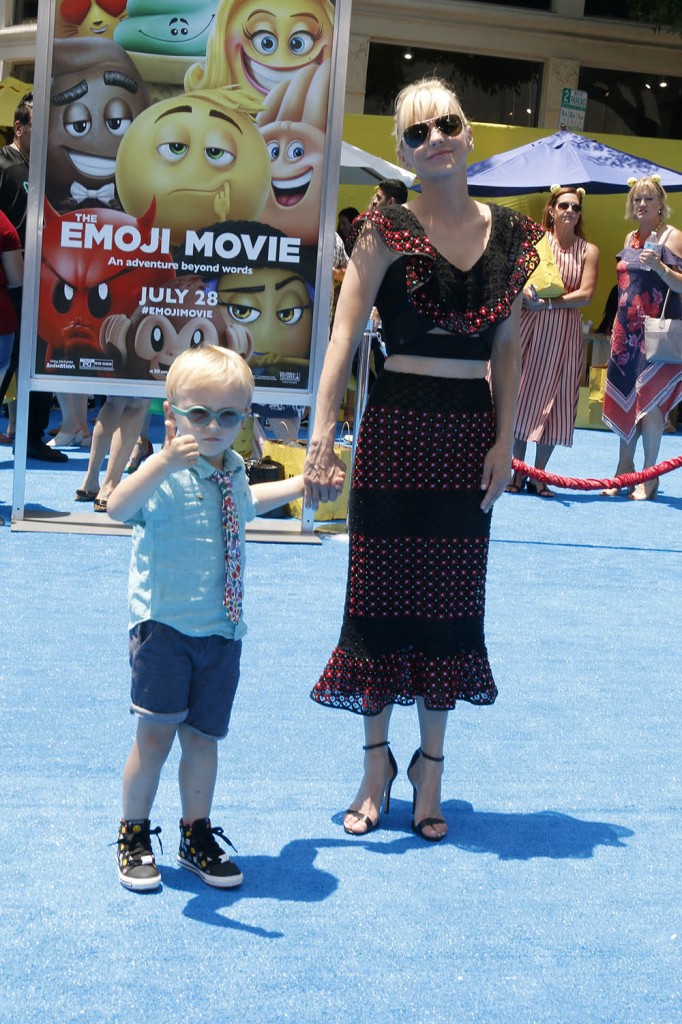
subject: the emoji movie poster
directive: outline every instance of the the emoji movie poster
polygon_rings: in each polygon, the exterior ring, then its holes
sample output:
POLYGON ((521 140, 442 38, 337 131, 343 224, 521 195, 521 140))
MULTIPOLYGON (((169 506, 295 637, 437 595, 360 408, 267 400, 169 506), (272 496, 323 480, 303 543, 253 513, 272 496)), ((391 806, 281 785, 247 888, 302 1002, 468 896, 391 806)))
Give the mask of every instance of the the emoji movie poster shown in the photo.
POLYGON ((182 350, 205 341, 230 347, 248 358, 259 386, 291 390, 308 389, 335 8, 329 0, 57 0, 54 17, 35 373, 162 382, 171 363, 182 350))

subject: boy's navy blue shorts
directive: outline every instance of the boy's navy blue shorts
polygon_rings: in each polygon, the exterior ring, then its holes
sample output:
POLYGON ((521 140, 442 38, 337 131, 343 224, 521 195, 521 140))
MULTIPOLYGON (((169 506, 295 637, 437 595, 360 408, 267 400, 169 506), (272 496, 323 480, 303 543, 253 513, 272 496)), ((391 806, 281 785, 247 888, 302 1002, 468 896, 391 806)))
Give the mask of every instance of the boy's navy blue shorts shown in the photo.
POLYGON ((131 687, 131 713, 161 722, 186 724, 198 732, 219 740, 227 735, 230 717, 238 682, 242 642, 215 635, 203 637, 188 636, 165 624, 150 620, 139 623, 129 631, 129 651, 132 674, 131 687))

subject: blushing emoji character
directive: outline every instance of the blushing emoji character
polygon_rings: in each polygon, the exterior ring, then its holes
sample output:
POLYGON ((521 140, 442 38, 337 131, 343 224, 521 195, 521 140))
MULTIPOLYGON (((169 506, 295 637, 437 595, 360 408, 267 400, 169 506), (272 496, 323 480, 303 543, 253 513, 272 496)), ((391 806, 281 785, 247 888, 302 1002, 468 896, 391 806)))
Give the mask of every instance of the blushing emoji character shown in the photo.
POLYGON ((186 231, 229 219, 257 220, 267 200, 271 182, 270 159, 265 143, 252 118, 257 109, 239 89, 200 90, 189 95, 172 96, 149 107, 134 121, 119 147, 116 165, 116 185, 124 209, 133 216, 140 216, 156 198, 156 225, 170 228, 173 245, 182 242, 186 231))
POLYGON ((185 89, 212 88, 227 84, 238 84, 250 90, 254 96, 262 98, 283 81, 287 80, 305 67, 318 66, 331 57, 334 20, 334 8, 330 0, 282 0, 271 5, 265 0, 221 0, 218 6, 216 22, 208 41, 205 68, 201 64, 192 65, 185 77, 185 89))
POLYGON ((63 0, 57 7, 56 27, 55 34, 56 38, 88 37, 113 39, 114 32, 117 26, 126 16, 126 0, 67 0, 63 0))

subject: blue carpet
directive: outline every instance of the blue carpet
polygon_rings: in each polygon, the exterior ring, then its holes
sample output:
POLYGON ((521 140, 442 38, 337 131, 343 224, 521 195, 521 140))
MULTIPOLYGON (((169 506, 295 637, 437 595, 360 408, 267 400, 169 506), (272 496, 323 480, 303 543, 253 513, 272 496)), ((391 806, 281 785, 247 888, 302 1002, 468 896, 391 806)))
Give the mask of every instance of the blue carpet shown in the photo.
MULTIPOLYGON (((247 555, 247 636, 231 734, 221 748, 221 768, 213 817, 234 841, 246 881, 239 891, 218 893, 175 865, 178 816, 175 752, 164 772, 153 821, 163 826, 162 890, 144 895, 127 892, 117 882, 113 847, 120 810, 120 778, 135 726, 127 711, 126 586, 129 544, 126 538, 0 532, 5 589, 2 637, 2 825, 0 1021, 46 1022, 170 1021, 317 1024, 352 1020, 364 1024, 674 1024, 682 1020, 680 993, 680 758, 679 671, 682 472, 663 477, 658 502, 640 503, 569 492, 550 502, 526 495, 502 497, 494 512, 488 594, 488 642, 500 696, 493 708, 460 707, 451 717, 446 744, 445 811, 451 828, 446 842, 430 847, 409 832, 411 791, 403 772, 417 741, 415 709, 395 710, 391 743, 401 769, 384 827, 363 841, 349 838, 338 825, 361 776, 361 720, 314 706, 307 695, 338 635, 348 542, 331 536, 318 548, 249 543, 247 555)), ((557 449, 551 468, 575 476, 608 476, 615 464, 617 442, 610 434, 578 430, 573 450, 557 449)), ((67 511, 84 470, 86 454, 57 469, 30 468, 26 501, 67 511)), ((0 449, 0 513, 9 517, 12 453, 0 449)), ((680 454, 680 435, 663 438, 662 458, 680 454)))

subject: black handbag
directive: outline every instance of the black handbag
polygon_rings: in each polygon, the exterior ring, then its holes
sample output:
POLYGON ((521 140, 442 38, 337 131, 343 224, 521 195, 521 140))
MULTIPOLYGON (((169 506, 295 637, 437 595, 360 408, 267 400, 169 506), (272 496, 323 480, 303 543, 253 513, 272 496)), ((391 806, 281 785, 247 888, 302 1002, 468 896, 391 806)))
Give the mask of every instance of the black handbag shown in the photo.
MULTIPOLYGON (((268 456, 258 459, 246 460, 245 465, 247 477, 250 485, 279 481, 285 479, 285 470, 284 465, 268 456)), ((290 505, 286 504, 262 514, 262 518, 291 518, 290 505)))

